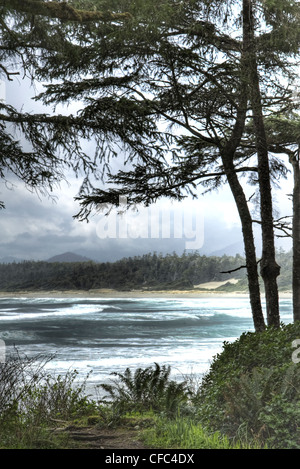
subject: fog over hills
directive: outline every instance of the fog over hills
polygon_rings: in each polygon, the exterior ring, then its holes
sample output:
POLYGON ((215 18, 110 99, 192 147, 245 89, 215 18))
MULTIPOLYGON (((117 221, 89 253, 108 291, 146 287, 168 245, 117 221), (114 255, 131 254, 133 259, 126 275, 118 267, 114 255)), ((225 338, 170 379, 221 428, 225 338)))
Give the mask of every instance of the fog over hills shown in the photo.
POLYGON ((47 259, 47 262, 88 262, 93 260, 84 256, 79 255, 75 253, 70 252, 66 252, 61 254, 50 257, 52 258, 47 259))
MULTIPOLYGON (((89 261, 97 262, 101 262, 97 256, 90 255, 90 257, 74 252, 68 252, 70 251, 59 254, 57 254, 46 259, 38 259, 48 262, 91 262, 89 261)), ((237 254, 244 255, 244 249, 242 243, 237 242, 223 248, 219 249, 215 251, 204 255, 211 256, 215 256, 220 257, 224 255, 233 256, 237 254)), ((28 259, 24 259, 12 256, 8 256, 0 258, 0 264, 17 263, 22 262, 28 259)), ((131 257, 129 256, 123 256, 126 257, 131 257)))

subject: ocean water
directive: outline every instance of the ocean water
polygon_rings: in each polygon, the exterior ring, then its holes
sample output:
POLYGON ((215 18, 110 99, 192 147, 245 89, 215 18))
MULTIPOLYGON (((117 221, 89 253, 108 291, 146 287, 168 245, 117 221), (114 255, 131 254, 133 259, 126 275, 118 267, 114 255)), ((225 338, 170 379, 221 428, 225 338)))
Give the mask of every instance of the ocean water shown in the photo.
MULTIPOLYGON (((98 396, 97 385, 109 381, 111 372, 122 372, 129 366, 133 371, 138 367, 150 366, 156 363, 171 366, 173 378, 179 380, 191 374, 198 380, 207 371, 214 356, 221 351, 224 341, 233 341, 244 332, 253 331, 253 323, 248 299, 235 297, 194 299, 190 298, 71 298, 22 298, 0 298, 0 338, 5 342, 6 356, 17 349, 21 355, 32 357, 41 355, 52 357, 45 367, 52 373, 58 375, 73 370, 78 371, 78 381, 86 380, 87 384, 86 392, 94 397, 98 396)), ((287 323, 292 322, 292 306, 291 299, 280 299, 281 321, 287 323)))

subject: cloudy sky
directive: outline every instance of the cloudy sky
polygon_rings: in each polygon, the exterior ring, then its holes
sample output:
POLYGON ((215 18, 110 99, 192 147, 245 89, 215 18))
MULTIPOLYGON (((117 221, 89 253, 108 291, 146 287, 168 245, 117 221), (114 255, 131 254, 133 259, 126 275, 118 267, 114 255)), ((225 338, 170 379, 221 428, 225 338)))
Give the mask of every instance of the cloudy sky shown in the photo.
MULTIPOLYGON (((228 253, 242 252, 242 239, 239 218, 230 191, 226 188, 198 199, 173 204, 168 200, 163 200, 156 205, 147 209, 140 207, 137 213, 132 212, 120 218, 113 211, 109 219, 98 213, 91 218, 89 223, 76 221, 73 217, 79 210, 78 203, 74 202, 80 183, 71 173, 68 177, 68 184, 64 183, 54 192, 55 200, 29 192, 20 181, 14 181, 14 185, 8 187, 1 181, 0 186, 0 200, 5 201, 6 209, 0 212, 1 222, 0 259, 9 256, 24 259, 43 260, 55 255, 70 251, 100 261, 108 261, 155 251, 165 254, 175 251, 181 255, 185 249, 199 250, 202 254, 223 253, 229 245, 228 253)), ((0 83, 0 99, 4 99, 18 109, 34 109, 31 98, 33 92, 20 81, 7 84, 0 83)), ((291 189, 291 180, 283 182, 281 190, 276 192, 276 203, 281 215, 291 214, 291 204, 286 195, 291 189)), ((286 249, 290 247, 290 243, 285 240, 279 243, 286 249)), ((257 230, 258 242, 259 244, 259 231, 257 230)))

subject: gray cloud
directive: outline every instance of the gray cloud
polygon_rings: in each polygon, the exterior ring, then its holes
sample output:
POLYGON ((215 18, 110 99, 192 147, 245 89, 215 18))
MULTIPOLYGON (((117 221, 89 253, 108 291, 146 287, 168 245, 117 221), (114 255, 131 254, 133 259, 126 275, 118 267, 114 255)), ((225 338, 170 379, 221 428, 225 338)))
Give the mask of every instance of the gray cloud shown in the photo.
MULTIPOLYGON (((158 239, 150 236, 134 238, 130 236, 122 239, 118 237, 100 238, 99 233, 99 223, 103 219, 101 215, 92 216, 90 223, 82 222, 73 219, 73 215, 79 210, 73 198, 77 191, 76 184, 61 188, 61 192, 56 192, 57 199, 56 203, 44 197, 40 198, 29 192, 19 183, 14 190, 8 190, 2 186, 1 194, 6 202, 6 209, 0 212, 2 231, 2 236, 0 240, 0 257, 11 256, 24 259, 46 259, 52 256, 63 252, 70 251, 101 261, 115 260, 119 258, 137 255, 155 251, 165 254, 174 251, 181 254, 187 245, 184 236, 176 240, 171 231, 169 237, 163 237, 160 232, 158 239)), ((193 204, 193 210, 201 210, 204 218, 204 243, 200 251, 208 253, 226 246, 226 236, 230 237, 230 243, 240 241, 240 231, 238 220, 230 219, 224 212, 224 206, 217 202, 214 209, 212 203, 208 204, 203 198, 197 202, 189 202, 182 209, 182 205, 172 206, 169 201, 163 201, 158 210, 164 217, 172 211, 186 210, 187 206, 193 204)), ((131 214, 133 222, 143 224, 146 217, 145 213, 137 217, 131 214)))
MULTIPOLYGON (((79 206, 74 201, 74 197, 77 193, 80 183, 71 173, 68 177, 69 185, 64 183, 52 194, 56 198, 56 203, 46 197, 39 197, 25 189, 22 183, 11 179, 16 186, 13 190, 9 190, 4 183, 0 184, 0 200, 4 200, 6 206, 5 210, 0 211, 1 222, 0 257, 13 256, 24 259, 46 259, 54 255, 68 251, 72 251, 102 261, 115 260, 124 257, 133 256, 155 251, 165 254, 175 251, 180 255, 186 247, 186 240, 182 238, 166 237, 151 238, 151 236, 134 239, 133 237, 100 239, 98 230, 101 215, 92 216, 90 223, 80 222, 73 219, 73 215, 78 212, 79 206)), ((163 201, 157 208, 165 214, 171 211, 176 212, 180 211, 186 214, 201 212, 203 218, 204 240, 199 252, 206 254, 217 252, 222 253, 227 246, 231 246, 242 251, 242 240, 241 229, 238 214, 231 194, 228 188, 224 187, 220 192, 200 196, 197 202, 190 200, 174 206, 168 201, 163 201)), ((23 106, 28 110, 41 110, 41 105, 37 105, 30 99, 35 90, 20 82, 6 84, 6 98, 10 104, 15 105, 19 110, 23 106)), ((291 192, 291 180, 282 183, 282 190, 278 191, 276 199, 280 214, 291 214, 291 203, 285 195, 291 192)), ((147 214, 143 210, 138 219, 141 227, 145 228, 147 221, 147 214)), ((284 240, 279 241, 288 249, 291 242, 284 240)), ((260 236, 259 227, 256 227, 258 246, 260 243, 260 236)), ((133 217, 130 227, 134 231, 136 222, 133 217)), ((162 224, 166 224, 166 217, 162 216, 162 224)), ((254 189, 249 188, 249 196, 254 189)), ((2 89, 0 97, 4 97, 2 89)))
MULTIPOLYGON (((56 204, 46 198, 39 199, 35 194, 31 194, 23 187, 19 185, 14 191, 8 191, 2 190, 6 203, 7 209, 0 211, 2 235, 0 241, 0 257, 13 256, 24 259, 42 260, 67 251, 71 251, 101 261, 109 261, 131 256, 140 255, 155 251, 165 254, 175 252, 181 255, 186 246, 186 238, 174 239, 172 231, 169 238, 162 238, 140 237, 135 239, 129 236, 123 239, 116 237, 100 238, 98 232, 101 215, 92 216, 90 223, 80 222, 72 218, 78 209, 72 197, 76 194, 76 187, 62 188, 61 193, 57 193, 58 198, 56 204)), ((242 240, 240 224, 235 207, 228 193, 225 189, 218 194, 208 195, 196 201, 188 201, 195 211, 198 207, 203 215, 204 240, 203 245, 199 250, 203 255, 217 252, 221 254, 227 246, 232 246, 233 251, 242 252, 242 240)), ((169 201, 163 201, 164 215, 169 210, 174 210, 169 201)), ((259 226, 256 230, 259 245, 260 238, 259 226)), ((144 223, 142 215, 139 222, 144 223)), ((177 210, 181 209, 178 203, 177 210)))

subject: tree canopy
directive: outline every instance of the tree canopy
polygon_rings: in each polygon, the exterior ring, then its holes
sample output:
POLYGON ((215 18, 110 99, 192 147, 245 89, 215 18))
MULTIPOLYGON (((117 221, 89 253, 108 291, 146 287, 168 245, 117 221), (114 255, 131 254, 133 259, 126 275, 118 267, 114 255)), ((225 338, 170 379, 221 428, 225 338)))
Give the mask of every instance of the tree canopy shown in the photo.
MULTIPOLYGON (((92 173, 96 173, 97 166, 93 156, 87 155, 80 140, 88 137, 80 124, 81 120, 69 115, 60 115, 47 109, 44 114, 16 109, 4 100, 0 104, 0 178, 6 180, 11 173, 23 180, 29 188, 44 192, 52 191, 53 187, 64 178, 66 168, 71 168, 77 173, 81 171, 87 176, 92 173)), ((33 80, 54 80, 54 74, 41 73, 42 64, 46 67, 58 59, 62 60, 69 45, 69 53, 74 54, 73 43, 74 24, 79 23, 97 21, 125 21, 128 15, 118 14, 77 8, 64 2, 48 2, 31 0, 21 1, 0 1, 0 29, 1 37, 0 60, 0 79, 10 81, 18 77, 33 80)), ((70 63, 75 59, 75 55, 71 56, 70 63)), ((0 206, 4 208, 4 201, 0 206)))

